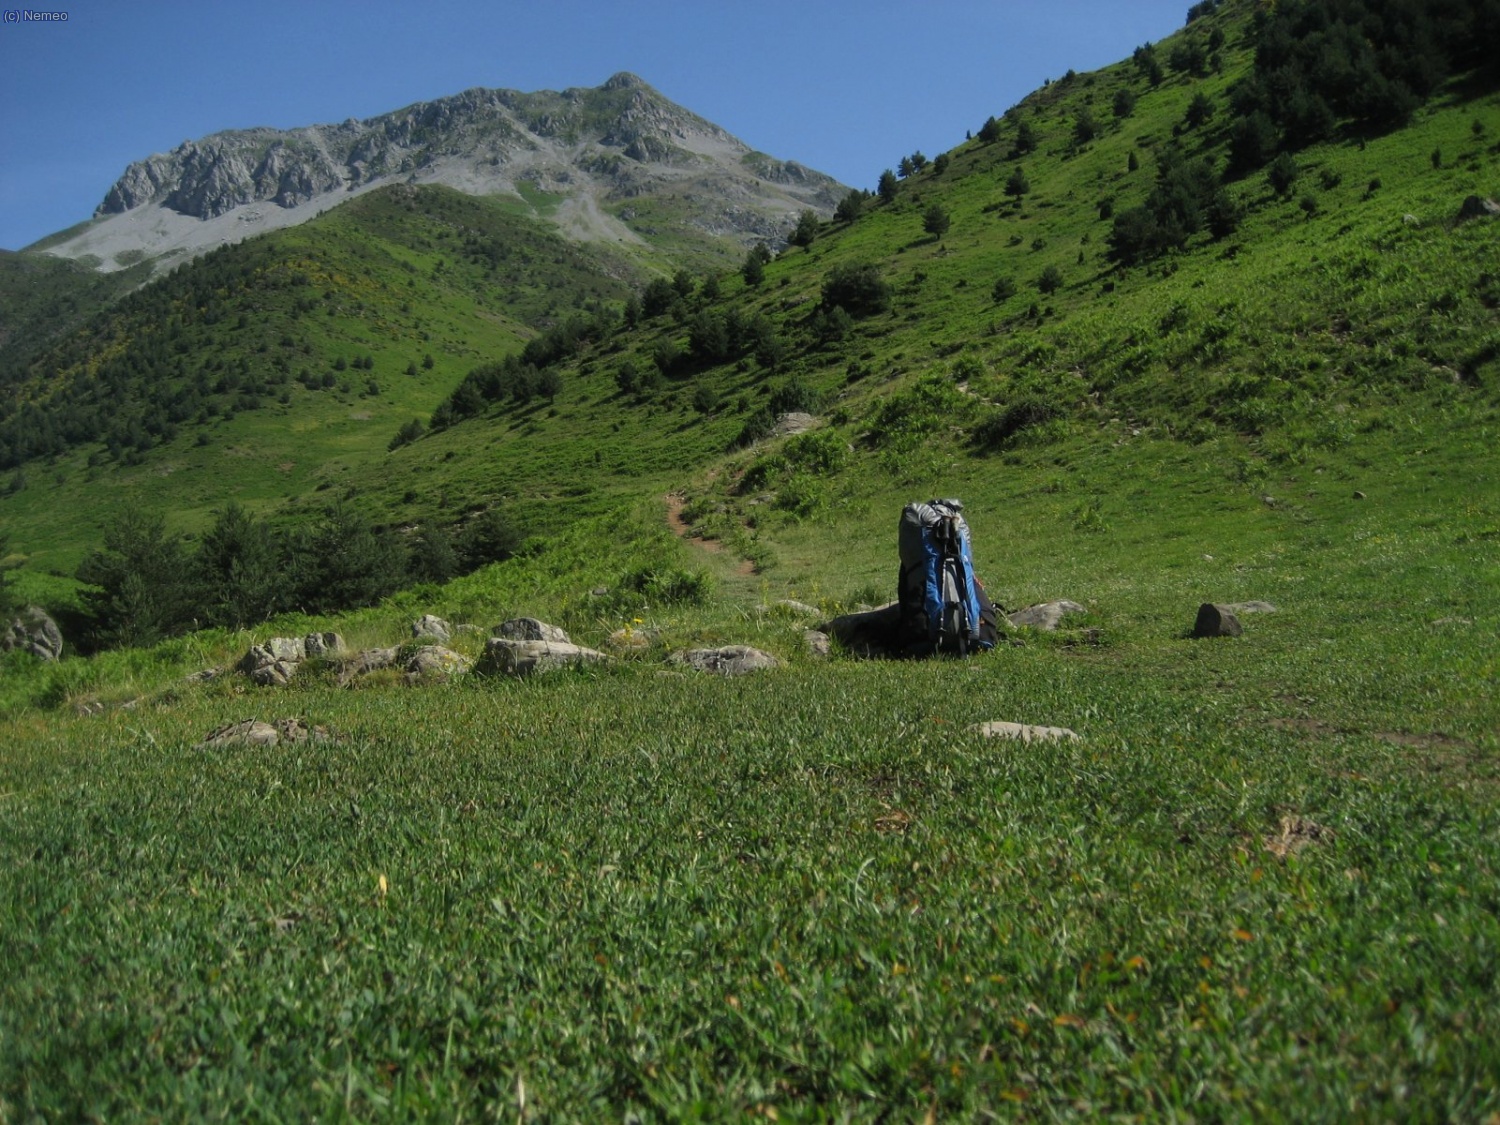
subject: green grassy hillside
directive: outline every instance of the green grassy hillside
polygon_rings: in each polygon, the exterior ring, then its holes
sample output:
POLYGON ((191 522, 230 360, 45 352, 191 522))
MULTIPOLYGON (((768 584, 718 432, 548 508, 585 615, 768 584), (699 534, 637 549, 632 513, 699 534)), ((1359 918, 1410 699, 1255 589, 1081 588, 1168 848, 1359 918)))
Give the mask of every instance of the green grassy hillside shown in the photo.
POLYGON ((70 571, 109 515, 125 504, 170 514, 175 526, 194 531, 210 509, 236 499, 256 509, 349 484, 345 476, 381 454, 399 425, 430 412, 468 369, 492 355, 515 349, 536 331, 595 301, 621 298, 640 268, 604 249, 571 245, 509 208, 440 188, 393 188, 362 197, 306 225, 222 250, 136 292, 11 373, 9 391, 16 405, 4 427, 12 466, 5 516, 16 546, 30 553, 38 567, 70 571))
MULTIPOLYGON (((335 499, 406 536, 499 510, 529 539, 512 559, 336 617, 288 614, 253 630, 211 629, 47 666, 15 654, 0 665, 0 898, 0 1117, 371 1117, 692 1120, 1488 1120, 1500 1113, 1496 953, 1500 946, 1500 578, 1499 227, 1456 218, 1464 197, 1500 190, 1500 98, 1479 71, 1443 82, 1399 129, 1342 117, 1324 140, 1292 149, 1297 179, 1274 188, 1264 167, 1222 178, 1239 136, 1230 103, 1253 67, 1251 8, 1200 4, 1187 31, 1136 60, 1053 83, 965 143, 763 268, 647 289, 613 329, 531 337, 533 368, 456 355, 426 400, 439 425, 391 452, 348 454, 246 498, 290 518, 335 499), (1009 608, 1068 597, 1087 611, 968 660, 885 662, 810 655, 803 632, 820 617, 894 595, 900 505, 936 494, 963 498, 985 584, 1009 608), (615 658, 576 675, 409 685, 390 672, 342 686, 333 667, 312 667, 283 689, 188 674, 230 667, 254 640, 336 627, 354 648, 403 643, 417 615, 477 626, 453 644, 474 657, 498 620, 536 614, 615 658), (683 647, 720 641, 758 645, 782 666, 738 681, 694 675, 666 658, 683 647), (216 727, 253 717, 322 725, 329 740, 257 748, 203 744, 216 727), (1189 638, 1203 602, 1270 602, 1235 639, 1189 638), (1078 741, 1026 744, 982 738, 975 725, 995 720, 1069 727, 1078 741), (771 437, 768 424, 794 408, 820 418, 807 434, 771 437), (543 373, 561 379, 552 397, 511 389, 543 373), (1165 252, 1138 252, 1142 215, 1165 252), (623 628, 647 647, 609 647, 623 628)), ((150 487, 156 448, 127 473, 37 482, 0 500, 24 593, 46 592, 40 550, 76 558, 88 534, 63 533, 45 498, 152 497, 184 530, 203 525, 213 493, 177 510, 150 487)), ((479 341, 478 314, 453 294, 432 322, 479 341)), ((372 324, 335 313, 328 352, 371 340, 372 324)))

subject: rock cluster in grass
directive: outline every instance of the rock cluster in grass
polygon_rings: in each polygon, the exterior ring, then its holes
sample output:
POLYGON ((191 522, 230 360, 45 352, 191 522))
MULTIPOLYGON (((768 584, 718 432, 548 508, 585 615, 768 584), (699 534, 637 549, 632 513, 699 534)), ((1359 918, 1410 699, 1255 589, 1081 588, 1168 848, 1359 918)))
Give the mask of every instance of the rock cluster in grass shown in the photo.
POLYGON ((254 719, 228 724, 209 733, 200 744, 200 748, 207 748, 237 745, 273 747, 281 743, 328 742, 332 738, 324 726, 310 726, 299 718, 285 718, 269 723, 254 719))
POLYGON ((334 659, 344 652, 345 646, 342 636, 334 632, 310 633, 303 637, 274 637, 252 647, 241 660, 239 666, 255 683, 265 686, 284 685, 291 680, 306 661, 314 659, 334 659))
POLYGON ((9 652, 18 650, 26 652, 45 662, 54 662, 61 658, 63 647, 63 638, 55 621, 41 607, 29 606, 22 610, 0 634, 0 651, 9 652))
MULTIPOLYGON (((337 664, 339 685, 347 685, 363 677, 386 669, 399 669, 406 683, 442 683, 471 672, 518 677, 552 670, 601 664, 610 660, 608 654, 573 643, 564 629, 531 617, 510 619, 495 627, 478 662, 436 641, 438 637, 466 631, 466 626, 453 627, 441 619, 427 614, 411 624, 412 640, 430 643, 371 648, 345 655, 343 639, 336 634, 313 634, 302 638, 274 637, 253 646, 237 666, 257 684, 272 686, 288 684, 309 657, 324 656, 337 664)), ((681 651, 669 657, 674 664, 729 677, 779 666, 779 661, 770 654, 743 644, 681 651)), ((621 630, 610 639, 614 647, 625 650, 649 647, 658 634, 653 630, 621 630)))

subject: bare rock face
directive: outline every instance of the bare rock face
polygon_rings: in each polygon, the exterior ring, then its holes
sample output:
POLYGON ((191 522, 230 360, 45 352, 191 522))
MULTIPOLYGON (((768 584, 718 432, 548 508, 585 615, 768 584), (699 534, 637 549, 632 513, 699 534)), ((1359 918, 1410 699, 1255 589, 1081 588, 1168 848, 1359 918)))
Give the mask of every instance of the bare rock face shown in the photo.
POLYGON ((564 641, 511 639, 503 637, 490 638, 477 670, 481 672, 519 677, 566 668, 602 663, 609 659, 606 654, 564 641))
MULTIPOLYGON (((650 236, 655 227, 607 209, 619 200, 672 197, 676 231, 704 243, 748 247, 759 241, 782 243, 803 209, 828 217, 847 190, 822 172, 760 154, 716 125, 675 104, 632 74, 618 74, 599 88, 533 92, 477 88, 370 118, 283 130, 264 128, 221 131, 130 164, 95 211, 104 221, 147 206, 201 221, 216 232, 191 248, 200 252, 261 229, 302 221, 368 187, 436 183, 477 195, 512 193, 525 181, 568 198, 555 219, 564 237, 621 240, 650 236), (229 216, 247 220, 214 225, 215 220, 229 216)), ((99 251, 95 232, 57 243, 52 252, 75 258, 99 251)), ((151 243, 150 224, 137 224, 134 248, 153 258, 166 243, 151 243)), ((128 247, 115 241, 105 259, 128 247)), ((115 224, 121 238, 129 224, 115 224)))
POLYGON ((687 650, 673 655, 673 661, 702 671, 725 676, 735 676, 778 667, 780 662, 772 655, 746 645, 731 645, 717 648, 687 650))
POLYGON ((28 652, 44 662, 53 662, 61 658, 63 647, 63 638, 55 621, 40 607, 30 605, 20 612, 0 635, 0 651, 8 652, 18 650, 28 652))
POLYGON ((811 414, 803 412, 790 412, 779 415, 776 419, 772 431, 772 436, 785 436, 803 433, 817 426, 819 421, 817 417, 811 414))

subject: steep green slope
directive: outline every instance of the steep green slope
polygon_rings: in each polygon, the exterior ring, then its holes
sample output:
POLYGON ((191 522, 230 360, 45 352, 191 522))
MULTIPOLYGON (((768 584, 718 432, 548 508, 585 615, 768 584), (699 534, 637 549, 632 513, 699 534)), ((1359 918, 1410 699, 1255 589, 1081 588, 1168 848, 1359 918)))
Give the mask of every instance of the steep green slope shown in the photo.
POLYGON ((10 374, 11 408, 0 432, 0 452, 13 471, 6 515, 16 545, 51 565, 71 566, 107 515, 125 505, 166 512, 192 528, 207 510, 235 498, 258 505, 345 484, 339 476, 382 453, 399 424, 429 413, 470 365, 516 347, 539 328, 591 302, 620 298, 639 267, 598 248, 580 248, 496 204, 436 188, 394 188, 364 196, 304 226, 224 249, 130 295, 10 374))
POLYGON ((1150 201, 1170 169, 1199 160, 1222 170, 1233 132, 1230 93, 1252 67, 1252 31, 1240 10, 1225 8, 1182 37, 1222 35, 1219 73, 1162 75, 1158 83, 1135 61, 1061 81, 1029 98, 993 127, 994 139, 975 139, 895 186, 890 201, 868 200, 859 219, 825 228, 807 250, 792 250, 768 266, 758 287, 733 274, 608 341, 565 370, 564 389, 550 410, 497 403, 486 420, 464 422, 395 453, 371 474, 365 495, 371 511, 394 516, 415 490, 417 519, 444 518, 443 507, 503 500, 554 522, 571 501, 560 483, 589 491, 679 485, 742 435, 762 430, 767 406, 820 402, 835 438, 796 439, 789 456, 734 460, 690 512, 762 565, 771 555, 751 541, 856 497, 874 481, 938 489, 949 476, 1000 474, 1018 446, 1105 444, 1140 433, 1208 444, 1204 452, 1248 483, 1392 425, 1414 409, 1483 419, 1493 411, 1500 347, 1496 310, 1500 243, 1488 221, 1456 222, 1462 199, 1495 183, 1500 119, 1494 94, 1463 80, 1438 93, 1406 129, 1321 144, 1296 152, 1293 190, 1277 192, 1260 171, 1224 183, 1235 229, 1184 236, 1182 250, 1126 267, 1110 255, 1118 217, 1150 201), (830 311, 829 279, 863 263, 890 292, 885 310, 847 319, 830 311), (934 206, 949 222, 940 238, 924 228, 934 206), (1028 181, 1023 195, 1006 192, 1018 168, 1028 181), (483 442, 483 470, 463 453, 483 442), (828 459, 827 443, 853 450, 828 459))

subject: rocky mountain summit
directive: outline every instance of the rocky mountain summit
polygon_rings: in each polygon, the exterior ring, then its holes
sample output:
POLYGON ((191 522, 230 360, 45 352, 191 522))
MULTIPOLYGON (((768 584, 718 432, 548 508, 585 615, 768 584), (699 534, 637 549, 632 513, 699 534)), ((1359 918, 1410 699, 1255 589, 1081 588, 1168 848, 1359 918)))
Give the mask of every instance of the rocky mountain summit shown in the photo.
POLYGON ((369 119, 284 130, 261 128, 221 132, 131 164, 108 192, 89 225, 44 249, 110 270, 144 258, 193 254, 270 229, 296 224, 362 191, 391 183, 440 184, 476 195, 507 193, 546 200, 538 210, 571 238, 629 243, 648 241, 669 224, 702 239, 742 247, 759 240, 781 241, 802 209, 829 215, 845 189, 825 174, 754 151, 726 131, 673 103, 633 74, 620 73, 598 88, 529 93, 478 88, 369 119))

